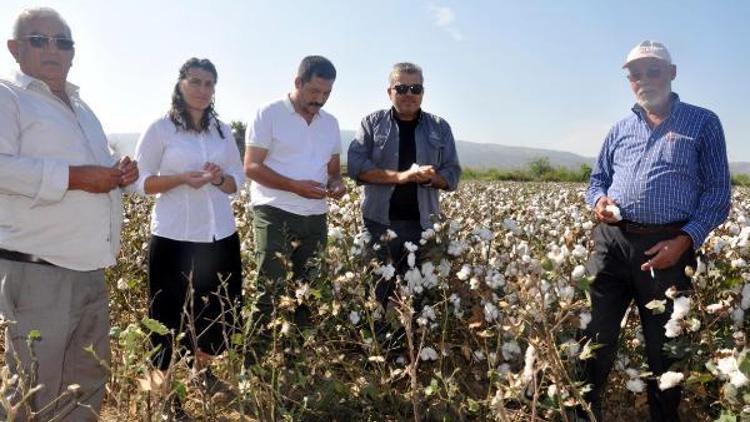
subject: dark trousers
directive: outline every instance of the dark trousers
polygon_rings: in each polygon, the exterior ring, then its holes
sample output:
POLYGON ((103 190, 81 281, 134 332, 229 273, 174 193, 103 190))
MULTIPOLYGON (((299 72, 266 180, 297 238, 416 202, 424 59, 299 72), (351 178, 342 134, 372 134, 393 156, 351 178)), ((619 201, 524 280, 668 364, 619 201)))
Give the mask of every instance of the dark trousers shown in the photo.
MULTIPOLYGON (((254 216, 253 220, 258 271, 257 281, 259 290, 263 292, 258 299, 257 305, 263 319, 270 317, 273 307, 273 301, 281 292, 287 279, 289 269, 294 280, 300 279, 313 280, 321 269, 323 263, 316 259, 323 252, 327 242, 327 218, 326 214, 305 216, 292 213, 270 206, 254 206, 254 216), (290 262, 291 268, 286 267, 290 262)), ((308 316, 300 314, 297 319, 297 323, 307 323, 308 316)), ((300 308, 299 312, 306 314, 310 312, 305 308, 300 308)))
MULTIPOLYGON (((585 331, 586 338, 604 347, 595 351, 595 358, 587 360, 585 368, 587 380, 593 387, 587 397, 592 405, 597 420, 601 420, 601 396, 616 355, 621 322, 630 304, 634 299, 638 308, 646 344, 647 361, 650 369, 656 377, 667 371, 674 360, 666 355, 662 350, 666 339, 664 326, 672 314, 672 301, 667 299, 666 312, 656 315, 644 306, 652 300, 665 300, 665 290, 672 286, 687 293, 691 290, 691 281, 684 273, 685 265, 695 266, 695 256, 693 250, 688 250, 673 267, 663 270, 655 270, 655 279, 649 271, 643 271, 639 268, 649 258, 643 253, 658 242, 675 237, 676 233, 644 234, 627 234, 619 227, 606 224, 598 224, 593 233, 595 247, 589 263, 589 271, 596 275, 590 291, 592 306, 592 318, 585 331)), ((677 387, 663 391, 659 390, 657 380, 651 379, 647 381, 648 402, 652 421, 679 421, 677 410, 681 396, 681 389, 677 387)))
MULTIPOLYGON (((242 275, 239 237, 236 233, 226 238, 212 242, 185 242, 152 235, 149 246, 148 274, 149 282, 150 317, 159 321, 176 333, 186 332, 182 346, 193 351, 196 345, 203 353, 218 354, 227 348, 232 335, 240 323, 242 275), (192 287, 192 295, 187 294, 192 287)), ((172 353, 172 336, 153 333, 152 344, 161 346, 161 351, 154 356, 154 365, 164 370, 169 367, 172 353)))
MULTIPOLYGON (((408 252, 404 247, 405 242, 411 242, 420 247, 419 242, 421 238, 422 229, 419 221, 405 220, 392 220, 388 226, 368 219, 364 219, 365 227, 371 236, 370 247, 378 242, 381 246, 375 253, 379 261, 383 264, 391 263, 396 268, 396 274, 403 276, 409 269, 407 258, 408 252), (388 241, 382 240, 389 229, 396 233, 397 237, 388 241)), ((375 287, 375 291, 376 299, 382 304, 384 309, 387 309, 387 305, 395 290, 395 277, 389 280, 381 279, 375 287)), ((419 266, 420 257, 417 253, 417 262, 415 265, 419 266)))

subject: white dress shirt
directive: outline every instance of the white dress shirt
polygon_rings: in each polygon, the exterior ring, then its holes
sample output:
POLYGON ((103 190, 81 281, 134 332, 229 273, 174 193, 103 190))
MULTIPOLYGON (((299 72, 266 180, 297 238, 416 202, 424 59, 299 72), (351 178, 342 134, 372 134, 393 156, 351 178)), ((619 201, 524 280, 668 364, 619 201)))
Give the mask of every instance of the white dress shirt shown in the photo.
MULTIPOLYGON (((213 121, 209 130, 201 133, 178 129, 168 117, 164 117, 151 124, 138 141, 135 154, 139 167, 138 191, 145 196, 144 187, 145 179, 153 175, 174 175, 190 171, 202 171, 206 162, 212 162, 221 167, 225 175, 233 177, 238 190, 242 189, 245 180, 243 167, 239 151, 230 127, 220 122, 224 137, 222 139, 213 121)), ((152 234, 174 240, 196 242, 210 242, 228 237, 236 231, 235 221, 229 195, 209 182, 200 188, 195 189, 187 185, 180 185, 166 192, 157 194, 154 208, 151 217, 151 230, 152 234)))
POLYGON ((121 191, 116 189, 106 194, 95 194, 77 190, 68 190, 69 166, 94 165, 111 166, 116 163, 107 145, 107 140, 100 123, 92 111, 78 96, 78 87, 69 83, 65 87, 71 103, 71 108, 52 93, 44 82, 18 72, 7 79, 0 79, 0 248, 36 255, 58 266, 80 271, 90 271, 114 264, 119 249, 122 218, 121 191))
MULTIPOLYGON (((268 149, 264 164, 282 176, 297 180, 312 180, 326 185, 328 181, 327 165, 333 155, 341 153, 341 137, 337 119, 321 109, 309 125, 305 119, 295 111, 288 95, 285 98, 266 105, 259 110, 253 122, 248 125, 246 133, 246 146, 268 149)), ((271 188, 252 181, 250 192, 252 205, 270 205, 298 215, 318 215, 327 213, 327 203, 325 199, 308 199, 291 192, 271 188)))

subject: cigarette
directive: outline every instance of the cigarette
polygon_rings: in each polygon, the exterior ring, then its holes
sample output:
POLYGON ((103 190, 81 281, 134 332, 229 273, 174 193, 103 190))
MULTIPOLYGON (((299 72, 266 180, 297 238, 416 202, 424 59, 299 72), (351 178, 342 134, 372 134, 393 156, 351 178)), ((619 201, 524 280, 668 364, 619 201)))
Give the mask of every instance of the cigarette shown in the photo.
POLYGON ((650 270, 650 272, 652 279, 655 279, 655 272, 653 267, 651 267, 650 270))

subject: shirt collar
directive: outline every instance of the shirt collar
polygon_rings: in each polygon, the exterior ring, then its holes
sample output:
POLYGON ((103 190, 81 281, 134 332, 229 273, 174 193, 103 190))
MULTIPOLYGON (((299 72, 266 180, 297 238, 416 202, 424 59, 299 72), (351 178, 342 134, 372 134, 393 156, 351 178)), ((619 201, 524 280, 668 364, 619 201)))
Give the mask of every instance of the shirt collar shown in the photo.
MULTIPOLYGON (((670 95, 671 106, 669 116, 672 116, 680 105, 681 103, 678 93, 672 92, 670 95)), ((646 110, 640 105, 636 103, 632 108, 633 113, 635 113, 640 119, 645 120, 646 110)))
MULTIPOLYGON (((291 115, 292 114, 298 114, 296 110, 295 109, 290 97, 290 94, 287 94, 284 98, 283 103, 291 115)), ((320 117, 321 111, 320 109, 315 115, 312 120, 314 120, 320 117)))
MULTIPOLYGON (((15 70, 11 75, 9 79, 10 82, 19 87, 26 90, 35 87, 39 88, 51 93, 51 91, 46 83, 43 81, 25 74, 21 71, 15 70)), ((74 97, 78 98, 79 87, 76 85, 66 81, 66 85, 65 90, 68 96, 72 98, 74 97)))

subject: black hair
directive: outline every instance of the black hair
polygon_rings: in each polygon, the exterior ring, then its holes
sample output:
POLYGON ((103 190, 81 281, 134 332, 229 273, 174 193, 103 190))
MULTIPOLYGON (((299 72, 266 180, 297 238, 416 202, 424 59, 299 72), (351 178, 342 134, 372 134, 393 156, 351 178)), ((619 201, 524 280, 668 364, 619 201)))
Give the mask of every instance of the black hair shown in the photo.
POLYGON ((320 56, 306 56, 301 62, 299 66, 297 75, 303 84, 308 82, 316 76, 329 81, 336 79, 336 70, 331 61, 324 57, 320 56))
POLYGON ((179 83, 187 78, 187 74, 190 69, 196 68, 204 70, 212 74, 215 81, 218 81, 218 75, 215 67, 211 61, 207 59, 199 59, 194 57, 187 60, 181 67, 179 71, 178 79, 174 87, 172 98, 172 104, 168 116, 178 129, 199 132, 209 131, 212 119, 221 138, 224 139, 225 137, 218 119, 218 115, 214 108, 214 104, 213 99, 205 110, 201 119, 199 127, 196 127, 188 112, 186 103, 179 88, 179 83))

